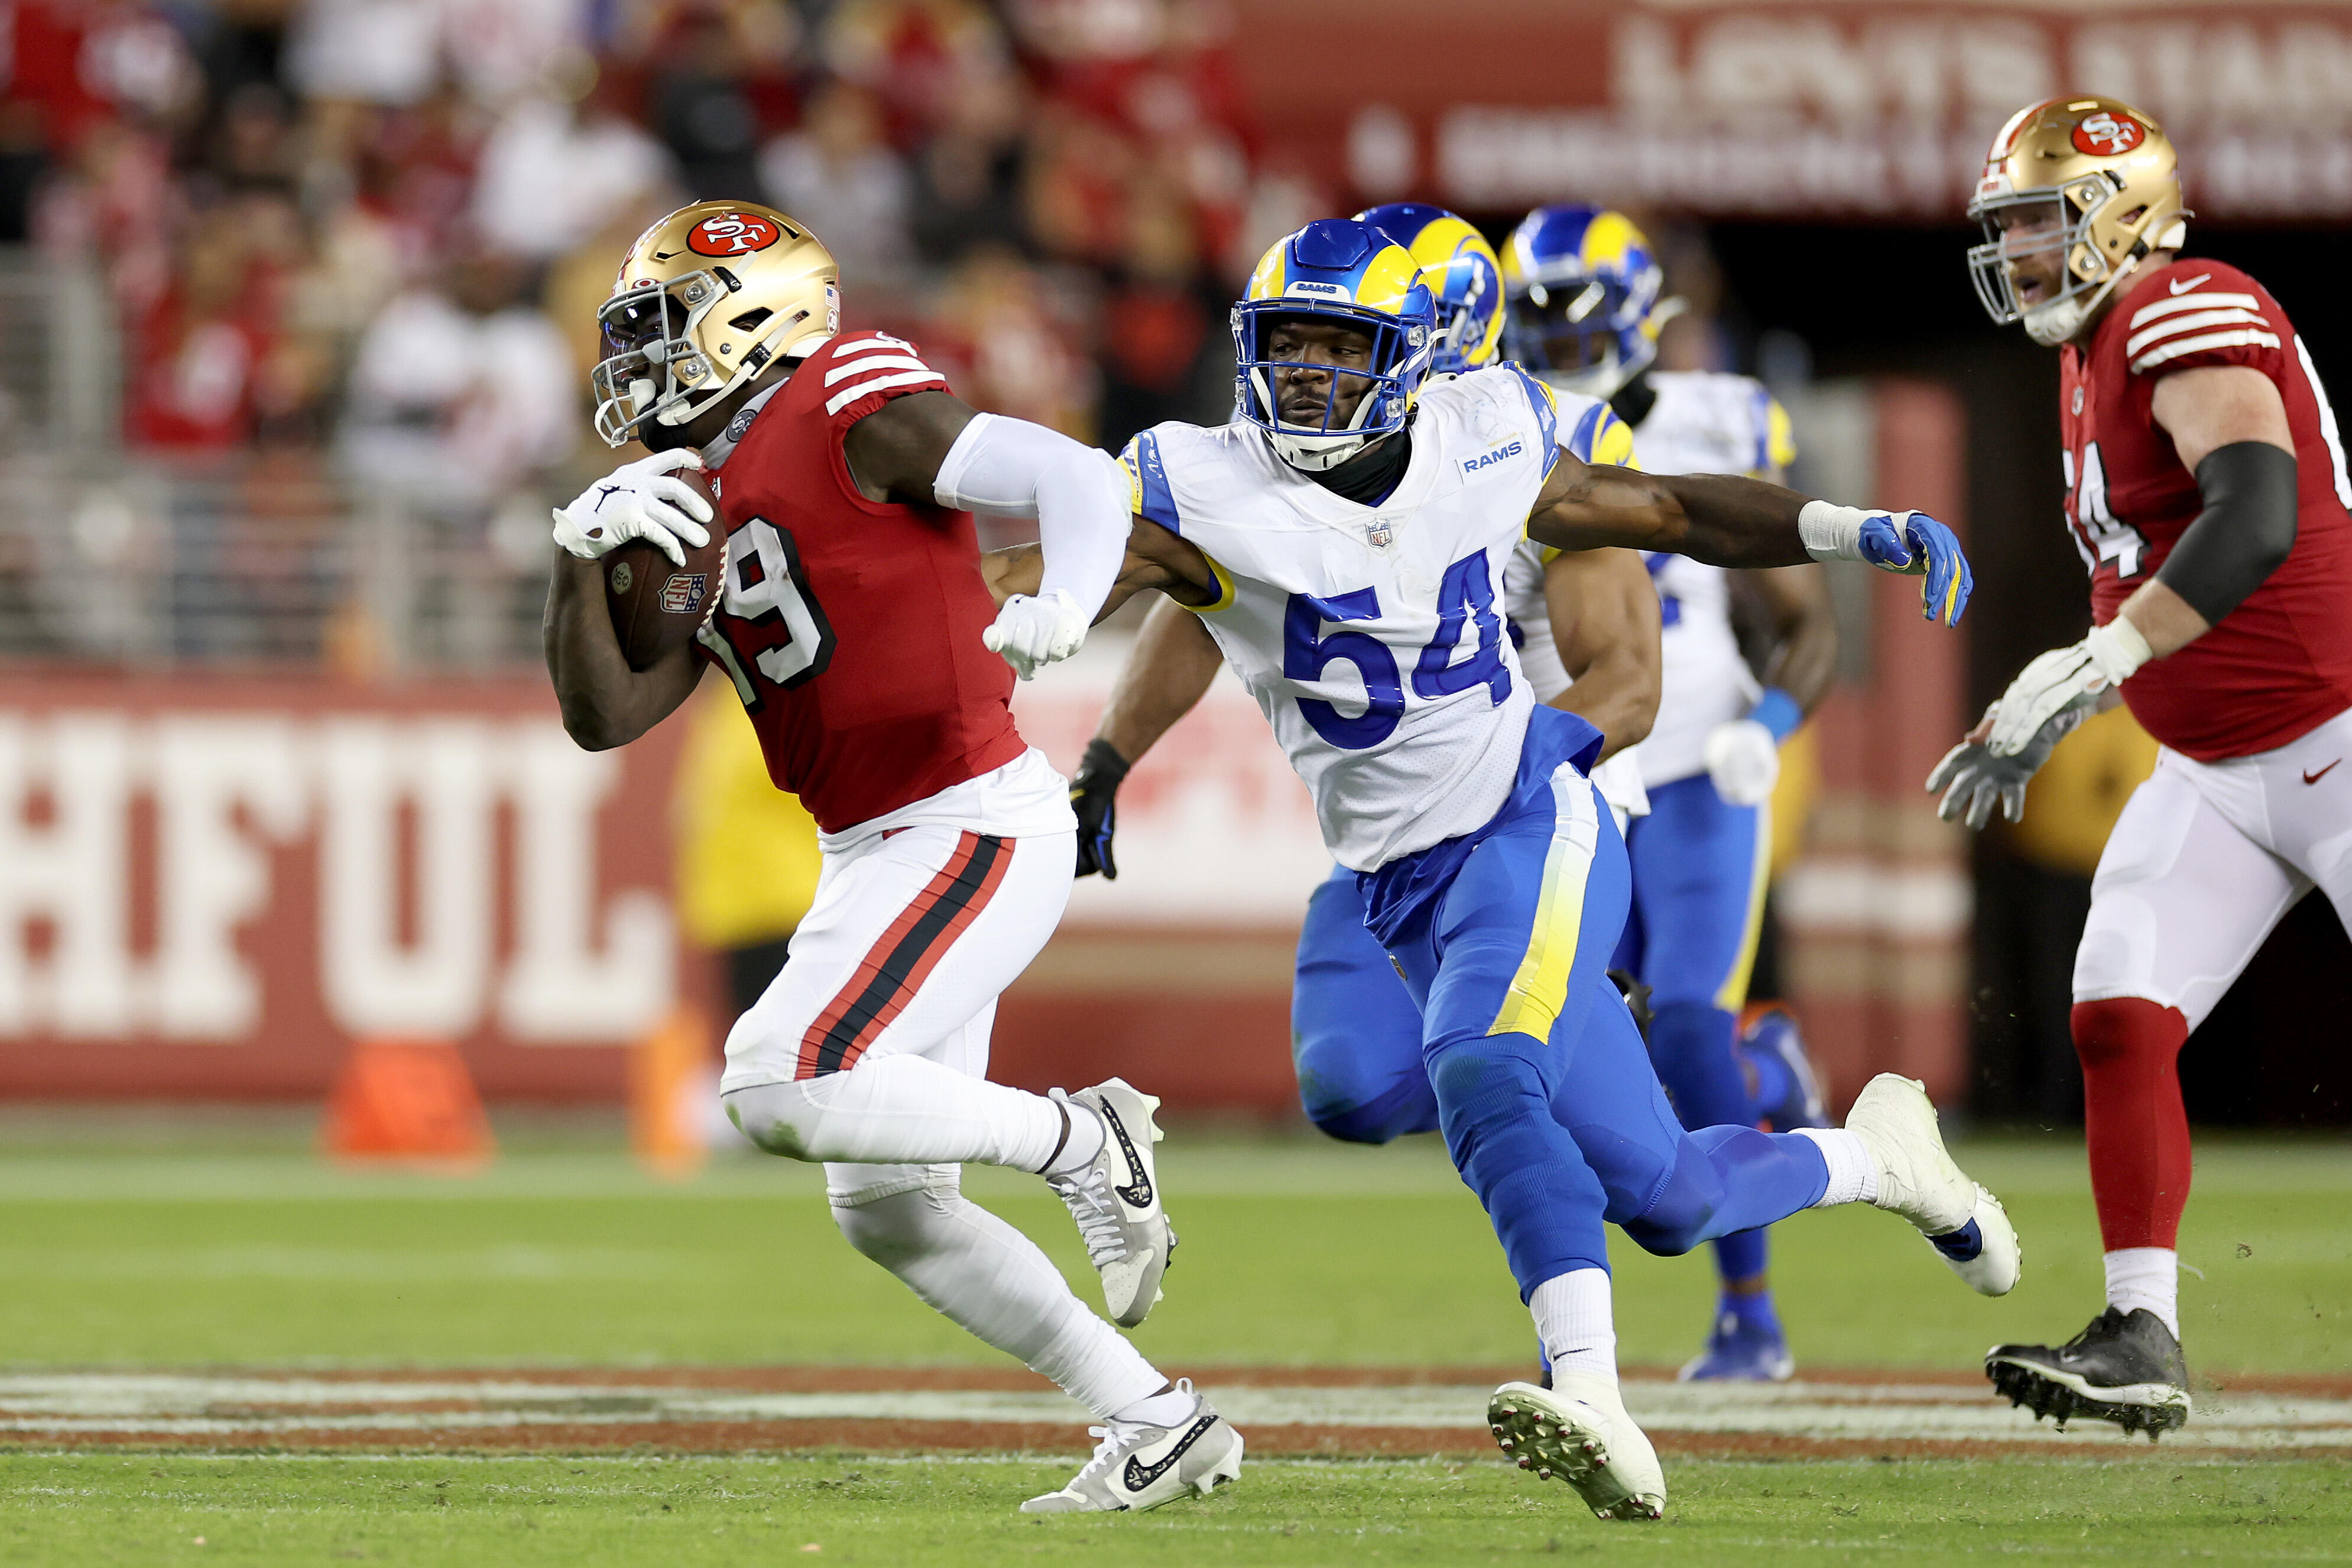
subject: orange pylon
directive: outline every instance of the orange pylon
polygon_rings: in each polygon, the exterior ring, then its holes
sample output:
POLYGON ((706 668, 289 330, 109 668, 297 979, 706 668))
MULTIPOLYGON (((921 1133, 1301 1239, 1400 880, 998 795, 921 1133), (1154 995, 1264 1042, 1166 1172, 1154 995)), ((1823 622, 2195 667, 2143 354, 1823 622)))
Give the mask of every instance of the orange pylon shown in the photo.
POLYGON ((457 1048, 446 1041, 373 1040, 354 1042, 331 1095, 319 1138, 322 1151, 341 1161, 402 1160, 463 1174, 481 1169, 495 1155, 495 1142, 474 1082, 457 1048))
POLYGON ((698 1174, 708 1161, 707 1102, 715 1092, 708 1021, 698 1008, 682 1004, 632 1047, 629 1061, 629 1113, 632 1153, 646 1170, 669 1180, 686 1180, 698 1174))

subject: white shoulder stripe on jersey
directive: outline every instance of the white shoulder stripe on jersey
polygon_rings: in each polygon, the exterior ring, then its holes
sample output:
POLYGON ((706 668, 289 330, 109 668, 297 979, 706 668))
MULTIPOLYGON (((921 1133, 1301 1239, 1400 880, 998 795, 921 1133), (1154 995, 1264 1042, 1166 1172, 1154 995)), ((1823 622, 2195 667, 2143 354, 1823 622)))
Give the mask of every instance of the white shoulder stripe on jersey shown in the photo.
POLYGON ((2208 328, 2241 325, 2267 331, 2270 323, 2259 314, 2237 308, 2225 308, 2179 316, 2159 321, 2130 337, 2126 346, 2126 355, 2137 355, 2147 345, 2162 339, 2208 328))
POLYGON ((2277 349, 2281 340, 2271 332, 2238 329, 2210 333, 2164 344, 2130 361, 2129 368, 2136 372, 2143 371, 2182 355, 2216 348, 2255 345, 2277 349))
POLYGON ((2159 301, 2138 310, 2131 318, 2129 326, 2136 329, 2155 319, 2181 311, 2231 306, 2256 311, 2260 304, 2254 296, 2242 293, 2192 293, 2159 301))
POLYGON ((906 340, 885 335, 846 345, 837 349, 834 356, 836 361, 847 359, 852 356, 866 354, 883 350, 913 352, 913 345, 906 340))
POLYGON ((832 386, 845 380, 874 371, 895 368, 930 370, 923 361, 907 354, 896 353, 866 357, 828 369, 824 379, 824 385, 832 386))
POLYGON ((879 376, 851 385, 834 394, 825 403, 825 413, 829 415, 836 413, 844 407, 862 397, 875 392, 935 382, 944 388, 946 384, 945 378, 933 371, 925 369, 879 376))

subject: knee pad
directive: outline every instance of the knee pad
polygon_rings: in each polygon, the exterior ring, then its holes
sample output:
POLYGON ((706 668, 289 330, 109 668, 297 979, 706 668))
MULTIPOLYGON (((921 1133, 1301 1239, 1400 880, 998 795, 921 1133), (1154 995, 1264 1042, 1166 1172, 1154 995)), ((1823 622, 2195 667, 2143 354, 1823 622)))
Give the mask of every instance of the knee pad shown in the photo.
POLYGON ((1719 1178, 1712 1163, 1685 1140, 1678 1154, 1675 1167, 1661 1189, 1641 1214, 1621 1222, 1622 1230, 1645 1250, 1663 1257, 1685 1255, 1705 1239, 1722 1196, 1719 1178))
POLYGON ((767 1153, 788 1158, 808 1161, 809 1136, 818 1112, 809 1092, 819 1080, 807 1082, 778 1082, 739 1089, 724 1095, 722 1103, 730 1120, 751 1143, 767 1153))
POLYGON ((829 1195, 833 1217, 842 1234, 859 1253, 893 1272, 908 1261, 935 1249, 934 1228, 961 1199, 959 1182, 952 1175, 920 1178, 922 1185, 908 1186, 902 1182, 851 1193, 829 1195))
POLYGON ((1485 1130, 1504 1131, 1522 1122, 1549 1121, 1549 1095, 1535 1064, 1504 1034, 1442 1044, 1430 1055, 1429 1076, 1445 1139, 1458 1167, 1465 1164, 1485 1130))
POLYGON ((1322 1133, 1339 1141, 1381 1145, 1402 1135, 1435 1130, 1437 1123, 1436 1104, 1426 1075, 1418 1072, 1409 1080, 1395 1083, 1366 1103, 1353 1103, 1333 1099, 1303 1100, 1303 1108, 1309 1121, 1322 1133))

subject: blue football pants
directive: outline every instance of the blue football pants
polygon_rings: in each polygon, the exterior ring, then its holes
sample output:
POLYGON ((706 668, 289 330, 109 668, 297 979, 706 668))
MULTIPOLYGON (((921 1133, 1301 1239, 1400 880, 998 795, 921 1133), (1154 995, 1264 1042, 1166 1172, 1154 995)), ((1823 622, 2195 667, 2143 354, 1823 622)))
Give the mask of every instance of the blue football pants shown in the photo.
MULTIPOLYGON (((1612 967, 1628 970, 1652 988, 1649 1046, 1655 1071, 1685 1127, 1756 1122, 1754 1099, 1735 1054, 1738 1011, 1744 1004, 1761 903, 1762 875, 1769 852, 1769 818, 1764 809, 1725 802, 1707 774, 1701 773, 1650 789, 1651 813, 1634 820, 1625 833, 1633 876, 1632 908, 1612 967)), ((1755 1278, 1767 1270, 1767 1238, 1759 1231, 1725 1236, 1715 1243, 1718 1272, 1727 1281, 1755 1278)))
POLYGON ((1310 1116, 1335 1135, 1372 1142, 1439 1126, 1458 1168, 1488 1211, 1524 1298, 1545 1281, 1580 1268, 1607 1267, 1604 1224, 1615 1223, 1648 1251, 1678 1255, 1706 1239, 1766 1224, 1816 1202, 1826 1186, 1826 1166, 1811 1142, 1736 1124, 1685 1132, 1666 1101, 1635 1026, 1605 972, 1632 899, 1627 854, 1606 809, 1581 775, 1568 768, 1517 793, 1442 894, 1399 935, 1388 956, 1362 927, 1352 878, 1336 877, 1316 892, 1303 941, 1294 1021, 1302 1096, 1310 1116), (1419 1079, 1404 1049, 1412 1016, 1398 1002, 1420 1011, 1419 1079), (1353 940, 1345 940, 1341 913, 1356 913, 1353 940))

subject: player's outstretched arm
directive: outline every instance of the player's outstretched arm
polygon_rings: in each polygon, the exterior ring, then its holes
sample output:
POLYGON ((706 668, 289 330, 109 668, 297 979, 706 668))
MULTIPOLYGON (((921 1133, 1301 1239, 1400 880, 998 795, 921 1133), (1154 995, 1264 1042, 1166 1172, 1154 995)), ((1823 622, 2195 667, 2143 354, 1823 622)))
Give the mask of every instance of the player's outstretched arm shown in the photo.
POLYGON ((1568 550, 1615 546, 1677 553, 1714 565, 1740 568, 1799 565, 1809 559, 1856 559, 1885 570, 1924 577, 1923 603, 1927 617, 1956 624, 1972 590, 1972 572, 1950 529, 1922 512, 1871 512, 1835 505, 1750 477, 1716 475, 1656 476, 1612 465, 1587 465, 1563 451, 1532 509, 1527 524, 1529 538, 1568 550))
POLYGON ((1574 684, 1550 705, 1583 717, 1603 733, 1602 760, 1646 738, 1654 722, 1663 685, 1659 599, 1642 558, 1631 550, 1613 549, 1559 554, 1546 568, 1544 588, 1549 619, 1562 664, 1574 684))
MULTIPOLYGON (((1137 593, 1156 589, 1182 602, 1202 607, 1214 602, 1219 591, 1213 571, 1198 549, 1160 526, 1137 515, 1132 518, 1127 550, 1111 588, 1094 621, 1098 624, 1137 593)), ((982 559, 982 577, 1000 605, 1015 596, 1037 593, 1045 563, 1037 544, 1026 544, 984 554, 982 559)))
POLYGON ((2151 579, 2133 593, 2106 624, 2094 628, 2080 643, 2042 654, 2026 666, 1993 707, 1987 745, 1993 755, 2012 758, 2048 752, 2052 725, 2098 702, 2113 702, 2117 688, 2145 664, 2167 656, 2201 636, 2253 592, 2289 557, 2297 537, 2297 462, 2283 399, 2271 378, 2251 366, 2208 366, 2181 371, 2157 382, 2151 396, 2151 414, 2173 439, 2178 456, 2197 479, 2204 507, 2151 579))
POLYGON ((845 437, 845 455, 862 490, 932 500, 944 507, 1036 518, 1041 537, 1041 578, 1035 591, 1008 597, 983 640, 1024 677, 1076 652, 1118 573, 1124 550, 1127 486, 1112 458, 1056 432, 1024 420, 975 413, 951 393, 919 392, 887 402, 852 426, 845 437))

